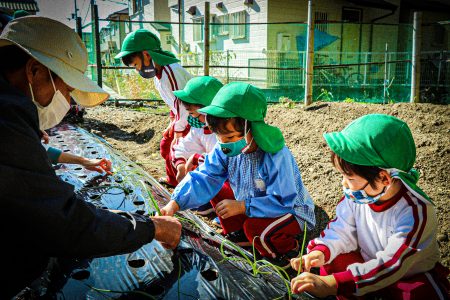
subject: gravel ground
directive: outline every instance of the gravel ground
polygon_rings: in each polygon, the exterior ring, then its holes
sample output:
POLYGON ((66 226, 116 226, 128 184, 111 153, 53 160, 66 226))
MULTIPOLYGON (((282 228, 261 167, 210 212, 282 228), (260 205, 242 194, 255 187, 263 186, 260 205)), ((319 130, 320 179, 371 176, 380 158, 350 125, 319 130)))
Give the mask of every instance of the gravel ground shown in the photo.
MULTIPOLYGON (((448 203, 450 196, 450 112, 449 106, 426 104, 399 104, 385 105, 350 103, 316 103, 307 110, 300 106, 274 105, 269 107, 267 122, 279 127, 285 136, 286 142, 296 159, 302 174, 304 183, 316 203, 316 212, 318 219, 317 234, 334 215, 335 207, 341 196, 341 177, 333 168, 329 160, 329 151, 322 136, 324 132, 341 130, 352 120, 368 113, 384 113, 393 115, 407 122, 411 129, 417 146, 417 158, 415 166, 422 174, 418 184, 435 202, 439 225, 437 238, 441 252, 441 261, 445 266, 450 267, 449 236, 450 207, 448 203)), ((164 163, 159 154, 159 144, 162 132, 168 124, 167 109, 163 107, 157 109, 137 110, 107 106, 88 109, 84 122, 81 126, 104 138, 114 147, 124 153, 157 179, 165 174, 164 163)))

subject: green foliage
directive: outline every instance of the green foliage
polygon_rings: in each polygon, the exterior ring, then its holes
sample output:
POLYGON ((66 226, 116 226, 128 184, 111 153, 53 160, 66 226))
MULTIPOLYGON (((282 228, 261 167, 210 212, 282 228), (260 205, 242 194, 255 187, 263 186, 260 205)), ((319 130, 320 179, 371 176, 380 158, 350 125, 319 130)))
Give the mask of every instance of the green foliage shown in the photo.
POLYGON ((343 101, 343 102, 348 103, 352 103, 356 102, 354 98, 346 97, 343 101))
POLYGON ((316 97, 316 101, 320 100, 323 101, 332 101, 334 100, 334 96, 333 96, 332 92, 331 92, 324 88, 321 88, 321 93, 316 97))
POLYGON ((105 85, 110 87, 123 97, 129 99, 161 99, 159 93, 154 84, 154 81, 143 78, 137 73, 131 70, 124 70, 120 71, 114 70, 104 70, 105 73, 103 78, 105 85))
POLYGON ((285 96, 279 98, 279 103, 286 107, 290 109, 294 108, 296 103, 295 102, 295 101, 287 97, 283 97, 285 96))

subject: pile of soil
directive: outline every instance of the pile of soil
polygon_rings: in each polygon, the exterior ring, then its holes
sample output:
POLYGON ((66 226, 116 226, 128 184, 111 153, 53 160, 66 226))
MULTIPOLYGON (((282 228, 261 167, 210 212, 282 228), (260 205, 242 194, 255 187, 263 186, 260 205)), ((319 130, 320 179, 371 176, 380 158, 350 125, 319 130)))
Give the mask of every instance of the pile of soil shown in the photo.
MULTIPOLYGON (((450 267, 450 251, 449 241, 450 207, 448 203, 450 196, 450 106, 427 104, 411 104, 407 103, 384 105, 352 103, 316 103, 306 109, 301 106, 274 105, 269 107, 267 122, 280 128, 285 136, 286 142, 298 163, 304 183, 317 206, 318 228, 317 232, 324 227, 329 218, 333 218, 336 205, 342 195, 340 174, 331 166, 329 150, 322 136, 324 132, 337 131, 342 129, 351 121, 365 114, 374 113, 381 113, 393 115, 407 122, 413 134, 417 148, 417 158, 415 166, 422 174, 418 185, 434 200, 439 221, 437 238, 441 252, 441 261, 445 266, 450 267)), ((164 163, 159 154, 159 144, 162 133, 168 124, 167 112, 159 110, 136 111, 131 109, 102 106, 88 110, 83 127, 104 138, 114 147, 120 150, 139 164, 154 177, 158 178, 165 175, 164 163)))

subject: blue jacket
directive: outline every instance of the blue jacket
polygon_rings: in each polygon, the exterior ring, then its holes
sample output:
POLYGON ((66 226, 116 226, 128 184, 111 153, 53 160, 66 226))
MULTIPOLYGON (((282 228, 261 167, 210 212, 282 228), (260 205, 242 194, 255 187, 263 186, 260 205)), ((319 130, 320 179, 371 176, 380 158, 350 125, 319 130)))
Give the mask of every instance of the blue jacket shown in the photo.
POLYGON ((205 158, 205 163, 187 175, 178 185, 172 195, 172 199, 176 201, 182 210, 197 207, 206 203, 218 193, 224 183, 228 179, 237 201, 245 201, 246 211, 246 216, 258 218, 276 218, 289 213, 294 215, 302 228, 305 220, 310 230, 315 227, 314 204, 302 182, 300 172, 294 158, 286 146, 275 154, 267 153, 259 149, 253 153, 243 154, 233 157, 226 157, 217 143, 215 147, 205 158))

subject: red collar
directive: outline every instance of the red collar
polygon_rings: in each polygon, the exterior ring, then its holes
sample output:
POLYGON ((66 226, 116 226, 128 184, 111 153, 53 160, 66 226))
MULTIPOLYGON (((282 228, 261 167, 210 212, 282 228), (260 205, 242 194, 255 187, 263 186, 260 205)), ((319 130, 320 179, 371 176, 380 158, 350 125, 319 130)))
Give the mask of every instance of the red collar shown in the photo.
POLYGON ((155 67, 156 72, 156 76, 158 79, 159 81, 162 77, 163 71, 164 66, 161 66, 159 73, 158 71, 155 67))
POLYGON ((373 204, 369 204, 369 206, 373 211, 378 212, 382 212, 387 210, 396 204, 403 196, 407 191, 407 189, 403 184, 401 188, 392 198, 391 198, 378 204, 374 203, 373 204))
POLYGON ((205 135, 208 134, 212 134, 213 132, 208 128, 210 127, 206 126, 202 129, 204 129, 204 133, 205 135))

